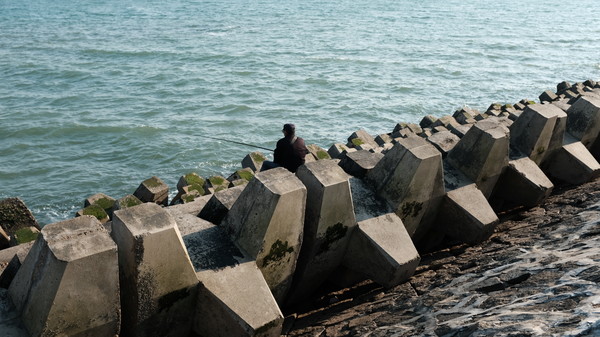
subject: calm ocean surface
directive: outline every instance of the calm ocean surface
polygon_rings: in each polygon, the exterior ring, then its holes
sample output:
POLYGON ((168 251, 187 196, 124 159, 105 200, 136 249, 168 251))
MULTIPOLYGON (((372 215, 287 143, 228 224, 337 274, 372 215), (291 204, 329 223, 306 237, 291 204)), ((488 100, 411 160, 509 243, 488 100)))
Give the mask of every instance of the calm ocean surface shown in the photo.
POLYGON ((510 0, 332 1, 219 0, 215 1, 57 1, 39 0, 17 1, 0 0, 0 198, 20 196, 31 209, 41 225, 72 217, 88 196, 100 191, 117 198, 133 192, 142 180, 156 174, 174 189, 180 175, 193 171, 205 176, 231 173, 252 148, 204 138, 211 135, 273 148, 284 122, 293 122, 306 141, 327 148, 334 142, 344 142, 352 132, 362 127, 373 134, 390 132, 398 121, 417 122, 426 114, 445 115, 464 105, 484 110, 493 102, 514 103, 523 98, 536 99, 543 90, 552 89, 561 81, 600 80, 600 4, 597 0, 565 1, 510 0))

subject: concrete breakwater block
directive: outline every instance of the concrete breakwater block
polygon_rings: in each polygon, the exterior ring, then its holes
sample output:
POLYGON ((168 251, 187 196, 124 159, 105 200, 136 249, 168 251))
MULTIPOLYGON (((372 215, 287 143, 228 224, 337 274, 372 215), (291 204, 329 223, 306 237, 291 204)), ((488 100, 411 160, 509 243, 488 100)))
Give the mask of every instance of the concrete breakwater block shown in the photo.
POLYGON ((541 169, 528 156, 516 159, 510 160, 507 168, 499 179, 492 197, 507 201, 512 205, 521 205, 527 207, 533 207, 549 196, 552 191, 554 186, 541 169))
POLYGON ((321 285, 327 278, 342 262, 350 236, 356 224, 348 175, 332 160, 322 160, 301 166, 296 173, 297 176, 307 188, 307 201, 304 226, 304 236, 296 270, 294 277, 293 288, 288 297, 288 303, 303 300, 321 285))
POLYGON ((353 147, 359 147, 363 145, 368 145, 368 147, 372 148, 376 148, 379 146, 378 145, 374 138, 369 133, 362 129, 360 129, 352 134, 348 139, 348 146, 353 147))
POLYGON ((416 231, 426 232, 434 219, 436 210, 445 192, 443 177, 442 156, 440 152, 425 140, 419 137, 408 137, 399 141, 367 175, 366 181, 373 186, 377 194, 383 198, 389 203, 393 210, 401 219, 409 234, 414 238, 416 231))
MULTIPOLYGON (((437 132, 426 139, 437 148, 442 154, 444 156, 451 150, 453 149, 456 144, 460 141, 460 138, 456 135, 449 131, 443 131, 441 132, 437 132)), ((462 128, 464 126, 460 125, 458 126, 462 128)))
POLYGON ((21 321, 20 316, 9 297, 7 289, 0 289, 0 330, 3 336, 12 337, 30 337, 30 336, 23 325, 21 321))
POLYGON ((386 287, 391 287, 405 281, 413 275, 420 261, 420 257, 400 218, 394 212, 358 222, 357 227, 352 236, 343 265, 352 270, 366 275, 374 281, 386 287))
POLYGON ((246 185, 239 186, 215 192, 197 216, 201 218, 218 225, 222 220, 238 198, 246 186, 246 185))
POLYGON ((442 202, 436 221, 436 228, 442 231, 450 237, 469 244, 476 244, 488 238, 493 232, 499 220, 484 195, 475 184, 466 184, 455 189, 448 191, 442 202))
POLYGON ((568 116, 567 125, 567 131, 575 138, 579 140, 589 149, 591 149, 600 132, 600 98, 587 96, 583 96, 576 100, 567 111, 568 116))
POLYGON ((289 290, 302 242, 307 192, 306 188, 296 176, 284 168, 277 168, 257 173, 254 179, 248 184, 221 223, 234 242, 252 258, 256 260, 256 264, 263 274, 276 300, 281 304, 289 290))
POLYGON ((43 229, 9 288, 9 294, 29 334, 35 336, 63 335, 68 336, 111 336, 119 334, 120 324, 119 281, 117 255, 117 246, 97 220, 89 215, 47 225, 43 229))
MULTIPOLYGON (((555 129, 558 118, 562 118, 567 115, 559 108, 551 104, 533 104, 527 106, 519 118, 514 122, 510 128, 511 134, 510 145, 533 160, 536 164, 540 165, 546 156, 562 145, 562 135, 565 130, 555 129)), ((558 126, 562 125, 559 122, 558 126)))
POLYGON ((365 150, 358 150, 360 151, 350 152, 346 153, 346 155, 342 157, 339 166, 343 168, 345 172, 353 176, 360 178, 366 176, 368 172, 376 166, 378 162, 382 159, 384 155, 380 153, 373 153, 369 151, 365 150))
POLYGON ((253 170, 255 172, 259 172, 261 169, 262 165, 265 160, 267 160, 266 156, 262 153, 258 151, 257 151, 250 153, 244 157, 241 163, 243 168, 249 168, 253 170))
POLYGON ((180 230, 199 282, 198 292, 194 314, 193 331, 202 336, 280 336, 283 316, 263 276, 255 262, 234 245, 222 227, 217 226, 209 222, 189 214, 175 213, 174 217, 180 230))
POLYGON ((133 194, 136 197, 143 202, 148 202, 155 203, 160 205, 167 206, 168 204, 168 197, 169 187, 159 178, 155 176, 147 179, 142 182, 133 194))
POLYGON ((193 311, 197 279, 179 231, 174 219, 167 210, 153 203, 147 203, 114 212, 112 236, 119 249, 119 273, 121 284, 122 324, 123 334, 134 336, 180 336, 189 334, 191 325, 189 313, 193 311))
POLYGON ((445 160, 455 168, 459 170, 468 178, 474 182, 487 199, 490 196, 497 181, 508 164, 509 144, 509 132, 507 128, 500 123, 497 119, 491 117, 473 124, 473 126, 448 154, 445 160))
POLYGON ((600 174, 600 164, 583 144, 567 134, 565 136, 565 143, 560 149, 556 151, 550 159, 547 165, 544 165, 544 170, 549 176, 570 184, 581 184, 591 180, 600 174))

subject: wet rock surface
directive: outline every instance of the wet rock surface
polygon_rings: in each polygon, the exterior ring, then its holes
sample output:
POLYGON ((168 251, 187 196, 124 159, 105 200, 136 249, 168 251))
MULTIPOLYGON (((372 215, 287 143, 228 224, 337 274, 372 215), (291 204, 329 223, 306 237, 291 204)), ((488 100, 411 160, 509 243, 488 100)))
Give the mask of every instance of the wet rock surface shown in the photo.
POLYGON ((501 215, 501 222, 490 239, 475 246, 457 245, 422 256, 422 261, 415 274, 409 281, 390 289, 385 289, 369 280, 347 289, 329 289, 305 306, 295 308, 296 319, 288 336, 343 336, 354 335, 377 336, 549 336, 600 336, 600 217, 600 179, 591 182, 575 188, 558 187, 544 203, 531 209, 501 215))

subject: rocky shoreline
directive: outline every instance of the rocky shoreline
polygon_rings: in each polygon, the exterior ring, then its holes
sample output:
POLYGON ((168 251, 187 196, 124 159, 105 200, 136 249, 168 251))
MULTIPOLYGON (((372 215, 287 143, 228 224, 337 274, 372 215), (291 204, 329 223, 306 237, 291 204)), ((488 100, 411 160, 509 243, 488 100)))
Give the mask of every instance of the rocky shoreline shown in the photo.
POLYGON ((288 336, 447 336, 598 336, 600 330, 600 178, 580 186, 560 187, 543 203, 534 208, 502 214, 502 219, 491 239, 473 246, 459 244, 422 256, 421 263, 409 281, 387 290, 369 280, 352 287, 335 290, 316 298, 305 307, 298 310, 290 321, 288 336))

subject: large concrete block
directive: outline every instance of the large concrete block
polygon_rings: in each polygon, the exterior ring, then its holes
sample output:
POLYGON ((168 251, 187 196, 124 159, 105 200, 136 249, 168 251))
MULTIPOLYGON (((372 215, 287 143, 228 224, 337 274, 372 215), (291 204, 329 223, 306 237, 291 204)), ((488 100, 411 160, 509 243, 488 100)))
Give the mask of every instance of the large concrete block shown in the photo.
POLYGON ((552 104, 533 104, 527 106, 519 118, 514 122, 510 128, 511 134, 510 145, 530 158, 537 164, 541 164, 544 158, 547 154, 552 140, 553 150, 558 147, 556 144, 560 144, 561 133, 559 128, 555 131, 557 120, 560 116, 564 116, 564 112, 559 108, 552 104))
POLYGON ((197 278, 174 219, 167 210, 153 203, 147 203, 114 212, 112 236, 119 248, 119 257, 123 330, 123 334, 134 336, 180 336, 189 334, 191 326, 189 313, 193 311, 197 278))
POLYGON ((198 215, 201 218, 218 225, 222 220, 238 198, 246 186, 247 185, 243 185, 224 190, 214 193, 208 202, 202 209, 198 215))
POLYGON ((475 184, 468 184, 447 192, 441 204, 436 223, 436 229, 444 231, 450 237, 469 244, 476 244, 488 238, 493 232, 499 220, 483 194, 475 184))
POLYGON ((345 266, 353 270, 366 275, 374 281, 386 287, 391 287, 405 281, 413 275, 420 261, 420 257, 400 218, 393 212, 359 222, 356 229, 353 233, 344 262, 345 266))
POLYGON ((528 156, 516 159, 510 160, 507 168, 500 178, 494 192, 494 198, 498 198, 506 201, 513 206, 518 205, 528 207, 533 207, 549 196, 553 189, 554 185, 536 164, 528 156))
POLYGON ((169 205, 168 204, 168 199, 169 187, 159 178, 155 176, 147 179, 142 182, 133 194, 136 197, 143 202, 150 202, 165 206, 169 205))
POLYGON ((365 130, 361 129, 352 134, 348 139, 348 146, 352 146, 355 147, 360 146, 364 144, 366 144, 373 148, 379 147, 378 146, 378 145, 374 138, 368 133, 365 130))
POLYGON ((590 180, 596 177, 600 174, 600 164, 583 144, 567 134, 565 136, 565 144, 559 150, 555 151, 553 155, 544 166, 544 172, 549 176, 571 184, 581 184, 590 180))
POLYGON ((369 172, 366 179, 375 189, 382 198, 386 199, 394 211, 402 220, 409 234, 413 238, 417 231, 426 232, 431 224, 440 201, 444 194, 443 170, 441 153, 426 141, 419 137, 410 137, 401 140, 389 151, 373 170, 369 172))
POLYGON ((307 190, 296 176, 284 168, 277 168, 258 173, 252 181, 246 187, 225 217, 221 224, 231 236, 234 242, 251 257, 256 260, 257 265, 263 274, 276 300, 281 303, 289 290, 302 242, 307 190))
POLYGON ((293 289, 288 297, 290 303, 305 299, 312 292, 327 279, 327 278, 342 262, 350 236, 356 224, 348 175, 332 160, 310 163, 300 167, 296 173, 297 176, 307 188, 307 201, 305 217, 303 242, 294 278, 293 289))
POLYGON ((261 169, 263 162, 267 159, 265 155, 260 152, 256 151, 251 153, 250 153, 245 157, 244 158, 241 163, 243 168, 249 168, 253 170, 255 172, 259 172, 261 169))
MULTIPOLYGON (((460 141, 460 138, 456 135, 449 131, 441 131, 443 132, 438 132, 427 138, 427 140, 437 148, 442 154, 444 156, 451 150, 453 149, 456 144, 460 141)), ((463 127, 460 124, 459 127, 463 127)))
POLYGON ((584 146, 590 149, 600 133, 600 98, 588 96, 583 96, 573 103, 567 112, 568 116, 567 125, 567 131, 574 137, 582 142, 584 146))
POLYGON ((117 255, 117 247, 103 227, 94 217, 83 216, 77 218, 47 225, 43 229, 9 288, 10 296, 28 332, 33 336, 48 336, 52 335, 73 336, 111 336, 119 334, 120 319, 119 286, 117 255))
POLYGON ((448 154, 445 160, 455 168, 463 172, 465 176, 475 182, 486 197, 490 196, 498 179, 508 164, 509 144, 508 129, 492 117, 475 123, 468 132, 448 154))
POLYGON ((361 178, 365 176, 368 172, 370 170, 374 168, 378 162, 382 159, 384 155, 380 153, 373 153, 369 151, 365 150, 360 150, 358 151, 346 153, 346 155, 342 157, 339 166, 343 168, 345 172, 353 176, 361 178))
POLYGON ((174 215, 198 278, 200 282, 194 315, 193 331, 202 336, 279 336, 281 332, 283 317, 277 304, 262 274, 253 260, 248 257, 234 245, 223 229, 193 215, 179 213, 174 215))

